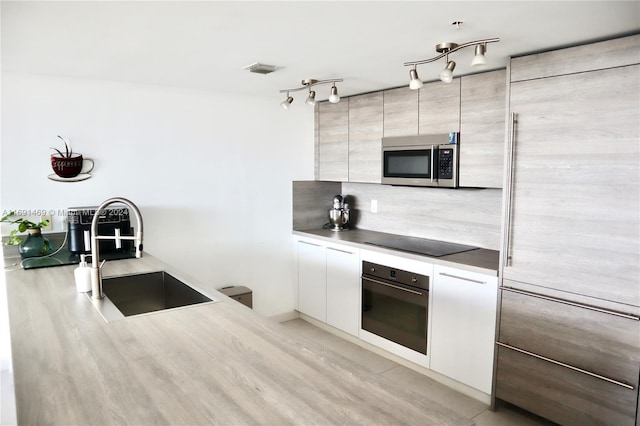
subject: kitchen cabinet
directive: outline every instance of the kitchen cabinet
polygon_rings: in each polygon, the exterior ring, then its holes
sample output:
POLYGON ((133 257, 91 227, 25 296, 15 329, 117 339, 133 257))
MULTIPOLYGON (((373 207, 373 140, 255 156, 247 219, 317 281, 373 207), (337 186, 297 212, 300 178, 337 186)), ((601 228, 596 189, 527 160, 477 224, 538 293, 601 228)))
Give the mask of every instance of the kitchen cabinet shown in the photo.
POLYGON ((312 240, 300 239, 297 241, 298 267, 298 311, 323 322, 326 322, 326 252, 324 246, 312 240))
POLYGON ((412 90, 407 86, 384 91, 384 116, 383 120, 384 124, 384 137, 397 136, 409 136, 418 134, 418 106, 419 90, 412 90))
POLYGON ((504 172, 504 156, 506 87, 507 83, 505 70, 488 72, 461 77, 460 129, 461 137, 459 185, 469 187, 502 188, 504 172))
POLYGON ((509 107, 510 115, 502 261, 503 286, 496 375, 496 397, 563 424, 637 424, 638 386, 640 342, 638 277, 640 273, 640 83, 640 35, 624 38, 519 58, 512 58, 509 69, 509 107))
POLYGON ((591 425, 597 424, 634 425, 636 412, 638 379, 640 372, 640 322, 638 317, 559 299, 503 287, 500 326, 496 397, 528 409, 561 424, 591 425))
POLYGON ((493 372, 498 286, 498 276, 490 276, 438 265, 435 265, 432 292, 433 304, 431 334, 431 354, 430 365, 431 369, 488 394, 491 392, 493 372))
POLYGON ((317 144, 318 165, 317 180, 344 182, 348 180, 349 143, 348 139, 349 135, 348 126, 349 104, 348 99, 344 99, 343 101, 335 104, 328 102, 320 102, 317 104, 318 112, 317 119, 318 123, 317 144))
POLYGON ((350 97, 348 101, 349 105, 348 120, 348 182, 373 183, 381 183, 381 139, 383 135, 383 91, 350 97))
POLYGON ((443 134, 460 131, 460 99, 461 78, 456 78, 450 83, 444 83, 440 81, 424 84, 420 90, 418 106, 419 108, 419 134, 443 134))
POLYGON ((638 277, 640 273, 639 212, 640 198, 640 120, 640 65, 629 66, 513 83, 511 87, 511 111, 518 115, 515 125, 512 200, 510 215, 509 246, 505 249, 509 258, 503 274, 505 278, 615 302, 639 306, 638 277))
POLYGON ((460 185, 471 187, 502 188, 503 180, 505 112, 506 71, 500 70, 455 79, 449 85, 439 81, 426 84, 418 91, 403 87, 350 97, 337 104, 325 102, 318 103, 314 132, 316 136, 316 179, 321 180, 360 183, 381 183, 381 137, 461 132, 460 175, 460 185))
POLYGON ((326 245, 326 295, 327 299, 326 318, 327 324, 357 337, 360 326, 360 267, 359 250, 352 247, 333 245, 326 245))
POLYGON ((353 247, 330 243, 319 240, 298 237, 296 240, 298 252, 298 311, 350 334, 357 336, 359 328, 360 308, 360 267, 359 250, 353 247))

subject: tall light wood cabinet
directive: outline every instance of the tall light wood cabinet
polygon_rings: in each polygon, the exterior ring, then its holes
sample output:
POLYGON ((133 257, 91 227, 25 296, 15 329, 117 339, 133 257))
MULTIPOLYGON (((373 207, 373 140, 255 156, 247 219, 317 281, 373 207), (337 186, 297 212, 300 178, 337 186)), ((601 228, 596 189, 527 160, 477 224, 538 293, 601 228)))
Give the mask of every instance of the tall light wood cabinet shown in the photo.
POLYGON ((348 180, 349 143, 348 139, 349 135, 349 103, 347 98, 341 102, 335 104, 327 102, 321 102, 317 104, 318 112, 317 116, 318 128, 318 136, 317 149, 318 161, 317 178, 318 180, 343 182, 348 180))
POLYGON ((419 90, 419 134, 441 134, 460 131, 460 99, 461 78, 456 78, 450 83, 445 83, 438 81, 426 84, 419 90))
POLYGON ((511 111, 516 113, 510 242, 507 253, 510 259, 503 273, 504 278, 625 304, 640 306, 638 279, 640 275, 639 217, 640 191, 640 65, 636 65, 513 83, 511 87, 511 111))
POLYGON ((381 183, 381 139, 383 135, 383 92, 375 92, 351 97, 347 100, 349 104, 348 127, 348 159, 349 169, 348 178, 349 182, 376 183, 381 183))
POLYGON ((419 90, 412 90, 407 86, 384 91, 384 137, 397 136, 418 135, 418 108, 419 90))
POLYGON ((511 117, 505 201, 502 296, 499 329, 496 383, 496 397, 562 424, 588 425, 595 424, 637 425, 638 380, 640 370, 640 128, 640 35, 510 60, 509 106, 511 117))
POLYGON ((461 77, 460 129, 461 135, 460 166, 460 186, 471 187, 502 188, 504 168, 504 152, 506 97, 506 88, 507 82, 505 69, 461 77))

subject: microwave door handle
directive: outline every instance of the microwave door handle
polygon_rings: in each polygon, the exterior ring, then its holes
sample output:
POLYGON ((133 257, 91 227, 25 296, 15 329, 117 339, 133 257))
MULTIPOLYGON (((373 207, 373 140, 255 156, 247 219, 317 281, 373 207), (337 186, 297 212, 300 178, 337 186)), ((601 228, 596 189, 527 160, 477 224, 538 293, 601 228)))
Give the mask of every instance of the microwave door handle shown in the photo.
POLYGON ((435 148, 432 144, 431 149, 431 154, 430 158, 431 162, 430 179, 431 183, 435 182, 434 181, 434 177, 435 171, 434 167, 435 161, 434 155, 435 151, 435 148))

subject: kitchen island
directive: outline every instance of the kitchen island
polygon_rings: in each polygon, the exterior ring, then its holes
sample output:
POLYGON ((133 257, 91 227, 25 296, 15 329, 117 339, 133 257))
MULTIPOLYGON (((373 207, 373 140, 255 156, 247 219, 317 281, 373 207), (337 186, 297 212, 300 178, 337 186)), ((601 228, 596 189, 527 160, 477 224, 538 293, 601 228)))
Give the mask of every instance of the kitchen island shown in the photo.
MULTIPOLYGON (((386 424, 471 425, 472 421, 387 381, 383 377, 370 375, 355 363, 310 341, 298 338, 274 321, 267 319, 216 291, 211 284, 189 278, 187 283, 219 301, 132 317, 106 323, 85 294, 76 292, 73 276, 74 265, 32 270, 5 270, 10 325, 18 424, 386 424)), ((103 276, 172 269, 146 253, 144 258, 106 262, 103 276)))

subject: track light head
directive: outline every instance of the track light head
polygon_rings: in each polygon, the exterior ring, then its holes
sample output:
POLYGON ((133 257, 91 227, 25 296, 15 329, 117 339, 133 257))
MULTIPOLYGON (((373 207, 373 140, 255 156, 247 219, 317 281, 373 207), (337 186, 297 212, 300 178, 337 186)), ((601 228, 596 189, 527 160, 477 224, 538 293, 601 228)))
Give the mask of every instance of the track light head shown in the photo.
POLYGON ((307 104, 311 106, 315 106, 316 102, 315 98, 316 92, 310 89, 309 94, 305 102, 307 104))
POLYGON ((337 88, 334 82, 334 84, 331 88, 331 93, 329 97, 329 102, 332 103, 338 103, 340 100, 340 96, 339 96, 337 88))
POLYGON ((423 87, 423 83, 418 76, 417 70, 415 66, 410 72, 410 82, 409 86, 411 90, 417 90, 423 87))
POLYGON ((484 44, 479 44, 475 46, 475 50, 474 57, 471 63, 472 66, 477 67, 482 67, 486 65, 486 57, 485 59, 486 45, 484 44))
POLYGON ((292 97, 287 94, 287 98, 283 101, 280 104, 283 109, 288 110, 294 99, 292 97))
POLYGON ((440 80, 446 83, 451 83, 451 82, 453 78, 453 70, 455 69, 456 63, 453 61, 448 61, 445 67, 440 73, 440 80))

